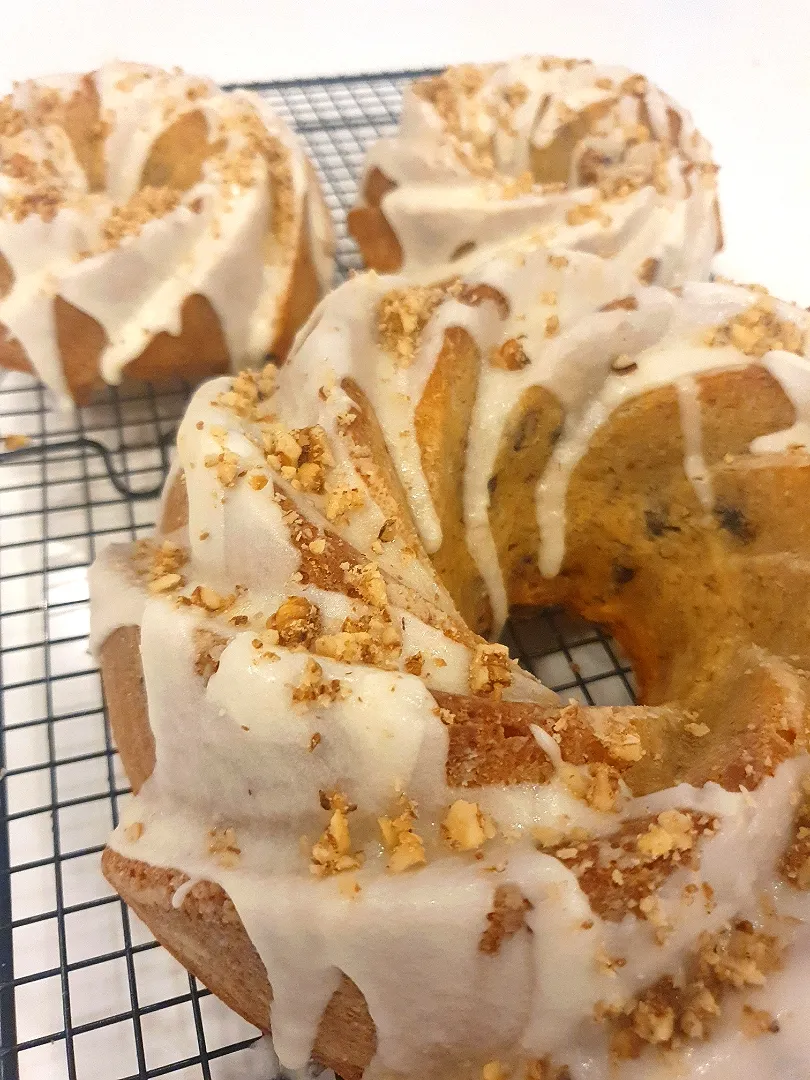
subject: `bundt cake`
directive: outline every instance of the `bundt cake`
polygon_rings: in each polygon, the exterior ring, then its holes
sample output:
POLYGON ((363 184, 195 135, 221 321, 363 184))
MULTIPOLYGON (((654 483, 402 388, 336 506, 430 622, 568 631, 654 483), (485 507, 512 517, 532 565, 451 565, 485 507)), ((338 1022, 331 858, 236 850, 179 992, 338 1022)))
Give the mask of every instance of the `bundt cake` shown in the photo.
POLYGON ((641 280, 670 286, 707 277, 712 256, 721 245, 715 166, 706 140, 696 131, 688 114, 646 79, 623 68, 547 57, 525 57, 502 64, 451 67, 439 76, 416 80, 405 92, 399 131, 371 146, 366 159, 360 203, 349 213, 349 226, 369 267, 385 272, 417 269, 457 259, 471 251, 529 231, 551 243, 611 256, 622 250, 634 264, 641 280))
POLYGON ((332 273, 332 228, 315 173, 292 133, 259 95, 243 91, 223 92, 210 81, 134 64, 112 63, 90 74, 21 82, 0 104, 0 366, 31 372, 62 396, 85 402, 99 383, 119 383, 123 375, 154 380, 180 375, 196 379, 265 362, 268 353, 283 354, 322 293, 330 286, 332 273))
POLYGON ((311 1055, 343 1076, 539 1080, 798 1078, 806 1070, 810 940, 810 758, 806 749, 810 594, 809 315, 756 289, 720 282, 667 291, 600 257, 521 241, 456 278, 415 285, 411 277, 356 276, 325 299, 302 330, 286 366, 206 383, 189 404, 155 539, 106 549, 92 569, 92 639, 122 760, 136 792, 102 858, 105 876, 163 944, 217 995, 273 1038, 282 1063, 301 1067, 311 1055), (630 653, 643 705, 587 707, 558 699, 476 632, 495 634, 509 607, 559 603, 608 625, 630 653))

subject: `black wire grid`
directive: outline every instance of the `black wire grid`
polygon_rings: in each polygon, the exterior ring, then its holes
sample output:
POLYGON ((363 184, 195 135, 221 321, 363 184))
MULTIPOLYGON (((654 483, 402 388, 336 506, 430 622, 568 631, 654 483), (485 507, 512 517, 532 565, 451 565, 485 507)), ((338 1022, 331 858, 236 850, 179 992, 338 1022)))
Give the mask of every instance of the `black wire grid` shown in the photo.
MULTIPOLYGON (((263 1057, 246 1049, 258 1035, 179 966, 108 888, 99 871, 99 857, 127 787, 106 719, 98 673, 87 651, 88 613, 87 567, 104 544, 148 535, 155 520, 158 492, 167 469, 168 449, 191 388, 181 383, 158 392, 145 384, 107 390, 91 407, 66 413, 54 411, 43 389, 30 377, 9 373, 0 378, 0 435, 25 434, 33 441, 23 452, 0 455, 0 962, 0 1080, 108 1080, 169 1075, 186 1080, 225 1080, 236 1077, 269 1080, 263 1057)), ((301 134, 318 165, 337 228, 339 273, 361 264, 345 229, 345 211, 353 202, 364 146, 395 128, 402 87, 414 73, 403 73, 256 86, 301 134)), ((512 620, 503 639, 523 664, 565 696, 598 705, 632 700, 630 669, 609 640, 593 627, 551 611, 529 622, 512 620)))

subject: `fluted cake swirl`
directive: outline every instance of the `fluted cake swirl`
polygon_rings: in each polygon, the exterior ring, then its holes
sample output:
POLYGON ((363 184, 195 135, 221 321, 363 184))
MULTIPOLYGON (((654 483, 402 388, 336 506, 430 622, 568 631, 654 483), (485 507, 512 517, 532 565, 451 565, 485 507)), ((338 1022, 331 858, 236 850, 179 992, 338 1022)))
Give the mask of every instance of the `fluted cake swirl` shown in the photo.
POLYGON ((111 63, 89 74, 23 81, 0 103, 0 365, 32 372, 61 395, 84 402, 98 384, 119 382, 124 375, 155 380, 183 375, 197 378, 264 362, 268 353, 282 354, 332 278, 332 229, 315 174, 291 131, 258 94, 245 91, 224 92, 209 80, 143 65, 111 63))
POLYGON ((155 540, 106 549, 92 569, 92 645, 100 656, 111 720, 135 790, 103 859, 106 876, 175 955, 251 1022, 271 1031, 282 1063, 296 1068, 313 1055, 347 1077, 622 1080, 664 1075, 726 1080, 745 1071, 762 1079, 799 1075, 806 1058, 807 955, 807 638, 810 363, 807 313, 750 288, 724 283, 689 285, 676 292, 639 282, 632 267, 522 241, 454 278, 430 282, 359 275, 318 306, 283 368, 211 381, 195 394, 178 435, 178 453, 155 540), (631 655, 645 705, 588 707, 558 699, 475 631, 496 632, 509 606, 560 602, 610 625, 631 655))
POLYGON ((419 79, 405 89, 399 130, 373 144, 366 155, 361 198, 348 219, 368 266, 382 271, 413 270, 464 257, 469 252, 529 232, 549 244, 573 247, 610 257, 620 252, 635 265, 642 280, 671 286, 708 277, 711 258, 722 242, 716 191, 716 170, 707 141, 696 130, 688 113, 642 76, 620 67, 549 57, 527 56, 498 64, 453 66, 438 76, 419 79))

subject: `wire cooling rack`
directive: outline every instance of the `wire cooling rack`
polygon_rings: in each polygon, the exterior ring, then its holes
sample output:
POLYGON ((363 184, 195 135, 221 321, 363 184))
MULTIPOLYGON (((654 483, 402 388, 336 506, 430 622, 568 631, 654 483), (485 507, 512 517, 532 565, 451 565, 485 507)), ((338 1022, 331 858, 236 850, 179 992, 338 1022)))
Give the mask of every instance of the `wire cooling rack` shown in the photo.
MULTIPOLYGON (((27 434, 33 443, 20 454, 0 455, 0 725, 0 1080, 113 1080, 170 1075, 175 1080, 271 1080, 274 1071, 264 1047, 250 1047, 259 1033, 227 1009, 155 943, 147 929, 114 896, 99 873, 99 856, 128 788, 107 724, 98 673, 87 651, 88 615, 87 566, 105 544, 148 534, 155 520, 158 490, 166 471, 169 444, 191 389, 181 383, 158 392, 146 385, 110 389, 90 407, 64 414, 52 410, 41 387, 28 377, 9 373, 0 380, 0 435, 27 434)), ((339 273, 361 264, 345 230, 345 211, 353 202, 364 146, 395 127, 402 87, 414 73, 256 86, 301 134, 319 168, 337 229, 339 273)), ((504 639, 523 664, 565 696, 601 705, 631 701, 631 673, 614 645, 592 626, 551 612, 529 622, 511 621, 504 639)))

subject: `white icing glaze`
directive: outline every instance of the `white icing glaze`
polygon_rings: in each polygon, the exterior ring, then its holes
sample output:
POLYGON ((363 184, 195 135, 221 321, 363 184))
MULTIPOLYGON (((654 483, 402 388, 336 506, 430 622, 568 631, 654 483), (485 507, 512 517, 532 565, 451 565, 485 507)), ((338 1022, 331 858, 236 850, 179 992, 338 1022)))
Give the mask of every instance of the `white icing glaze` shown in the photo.
MULTIPOLYGON (((105 343, 99 362, 101 375, 108 383, 119 383, 124 369, 161 332, 179 335, 183 303, 194 294, 206 297, 218 317, 233 369, 261 362, 279 332, 300 234, 305 229, 322 289, 332 279, 331 234, 314 176, 293 134, 258 95, 242 91, 224 93, 209 81, 133 64, 110 63, 92 74, 107 132, 104 144, 105 190, 88 192, 88 182, 62 129, 36 119, 43 91, 54 80, 20 83, 9 100, 29 125, 21 135, 2 138, 0 154, 6 162, 19 152, 54 163, 60 204, 51 221, 32 211, 18 220, 12 211, 0 215, 0 249, 13 274, 13 287, 0 303, 0 323, 18 340, 41 381, 64 395, 66 389, 55 332, 54 299, 58 295, 94 319, 104 331, 105 343), (188 113, 202 114, 209 143, 222 147, 203 161, 200 179, 182 193, 178 205, 107 248, 102 242, 105 219, 139 192, 142 172, 156 139, 176 121, 188 113), (274 183, 289 184, 292 221, 284 248, 272 241, 271 191, 274 183), (285 155, 285 178, 274 178, 258 145, 254 149, 248 124, 256 122, 285 155), (236 183, 227 169, 240 153, 249 162, 236 183)), ((0 169, 0 199, 15 199, 31 190, 31 182, 0 169)), ((78 79, 57 80, 58 92, 67 99, 79 85, 78 79)))
MULTIPOLYGON (((178 435, 178 457, 188 491, 190 557, 173 592, 146 596, 121 550, 108 549, 93 572, 94 648, 118 625, 140 624, 142 664, 156 751, 155 771, 125 812, 110 846, 123 855, 220 884, 232 900, 267 970, 273 993, 271 1021, 280 1059, 294 1069, 309 1058, 322 1013, 344 974, 359 986, 375 1024, 378 1049, 367 1078, 471 1079, 493 1057, 509 1062, 549 1055, 577 1080, 638 1080, 656 1065, 650 1055, 617 1071, 608 1061, 606 1031, 593 1020, 596 1003, 628 1001, 664 975, 678 974, 698 938, 741 916, 761 925, 758 897, 768 892, 780 914, 808 918, 810 903, 780 888, 776 863, 789 834, 808 755, 784 763, 752 792, 682 786, 635 799, 623 788, 614 810, 600 812, 571 795, 569 766, 553 736, 535 724, 534 736, 556 768, 549 783, 454 789, 446 781, 448 733, 432 691, 468 695, 476 641, 466 634, 422 552, 376 539, 386 518, 353 455, 345 417, 354 405, 343 380, 353 379, 373 404, 420 535, 435 546, 437 521, 415 434, 415 414, 449 327, 462 326, 477 346, 481 360, 464 476, 464 513, 469 545, 498 611, 500 569, 488 525, 486 495, 506 423, 527 387, 541 386, 564 406, 562 430, 537 493, 542 569, 553 572, 564 556, 567 481, 598 431, 616 409, 653 388, 675 386, 684 434, 685 471, 711 510, 710 465, 702 463, 700 375, 759 362, 730 346, 708 346, 705 333, 748 309, 755 294, 729 285, 688 285, 680 298, 658 286, 640 287, 631 273, 585 253, 568 253, 564 266, 539 245, 521 245, 472 268, 431 313, 409 366, 397 362, 378 341, 377 309, 386 292, 413 284, 412 278, 357 277, 326 299, 304 329, 272 395, 245 418, 226 403, 232 380, 218 379, 197 391, 178 435), (715 829, 698 842, 699 862, 679 864, 654 894, 666 932, 628 912, 619 923, 600 916, 564 855, 536 849, 535 829, 578 830, 604 843, 622 824, 674 809, 715 818, 715 829), (263 641, 267 617, 289 596, 304 597, 319 609, 323 635, 338 634, 346 620, 383 613, 402 640, 387 667, 329 659, 313 646, 323 683, 338 687, 331 700, 299 701, 313 653, 263 641), (305 492, 264 457, 261 437, 274 422, 291 431, 316 425, 325 431, 338 477, 363 493, 364 504, 345 520, 327 521, 327 492, 305 492), (383 607, 303 579, 298 516, 379 567, 388 597, 383 607), (309 855, 328 818, 318 794, 336 789, 358 808, 350 814, 352 850, 364 854, 362 867, 318 879, 309 873, 309 855), (394 812, 400 792, 417 801, 427 864, 402 875, 389 874, 375 819, 394 812), (449 850, 440 827, 448 806, 457 799, 474 800, 499 826, 479 859, 449 850), (478 948, 499 885, 509 883, 531 902, 525 924, 491 955, 478 948), (518 339, 528 361, 515 372, 490 366, 491 350, 518 339), (240 858, 224 864, 211 842, 211 830, 233 828, 240 858), (210 613, 193 600, 198 585, 233 595, 225 613, 210 613), (247 478, 227 486, 213 466, 219 454, 229 453, 247 478), (216 665, 202 678, 199 632, 219 639, 216 665), (507 302, 464 303, 464 286, 487 285, 507 302), (689 891, 707 884, 714 904, 692 903, 689 891), (625 961, 615 971, 601 961, 606 955, 625 961), (421 653, 418 676, 407 665, 421 653), (550 312, 560 323, 549 335, 550 312)), ((680 1055, 684 1075, 730 1080, 754 1058, 726 1020, 717 1037, 680 1055)), ((802 683, 790 665, 753 646, 742 660, 750 670, 765 669, 781 694, 785 723, 797 723, 806 706, 802 683)), ((807 942, 789 957, 772 999, 762 990, 763 1007, 779 1013, 801 974, 807 942)), ((554 704, 553 696, 528 675, 514 671, 504 698, 554 704)), ((780 374, 782 354, 765 354, 762 363, 802 407, 801 391, 780 374)), ((807 315, 785 305, 779 312, 806 329, 807 315)), ((803 1045, 794 1033, 785 1062, 803 1045)), ((174 902, 191 902, 182 884, 174 902)))
POLYGON ((690 116, 650 83, 637 93, 627 87, 627 80, 638 79, 629 70, 580 62, 548 62, 546 58, 525 57, 479 69, 450 69, 441 108, 449 97, 458 113, 458 123, 445 121, 430 97, 431 80, 422 80, 405 90, 399 132, 374 144, 366 155, 365 172, 378 169, 397 186, 383 196, 381 206, 400 243, 405 270, 445 263, 471 244, 480 249, 527 232, 539 232, 547 243, 584 250, 610 257, 621 254, 637 269, 647 258, 658 259, 655 281, 668 285, 706 278, 720 238, 710 148, 694 128, 690 116), (662 183, 643 182, 628 194, 605 201, 601 218, 569 223, 568 214, 579 204, 591 203, 600 193, 579 171, 594 154, 609 168, 623 162, 623 172, 637 177, 647 174, 659 148, 663 154, 662 183), (568 187, 561 191, 537 183, 508 191, 509 182, 534 172, 532 158, 538 151, 559 146, 568 175, 540 163, 535 180, 563 180, 568 187), (592 125, 569 146, 569 126, 590 115, 592 125), (649 140, 634 144, 633 133, 640 121, 649 130, 649 140))

